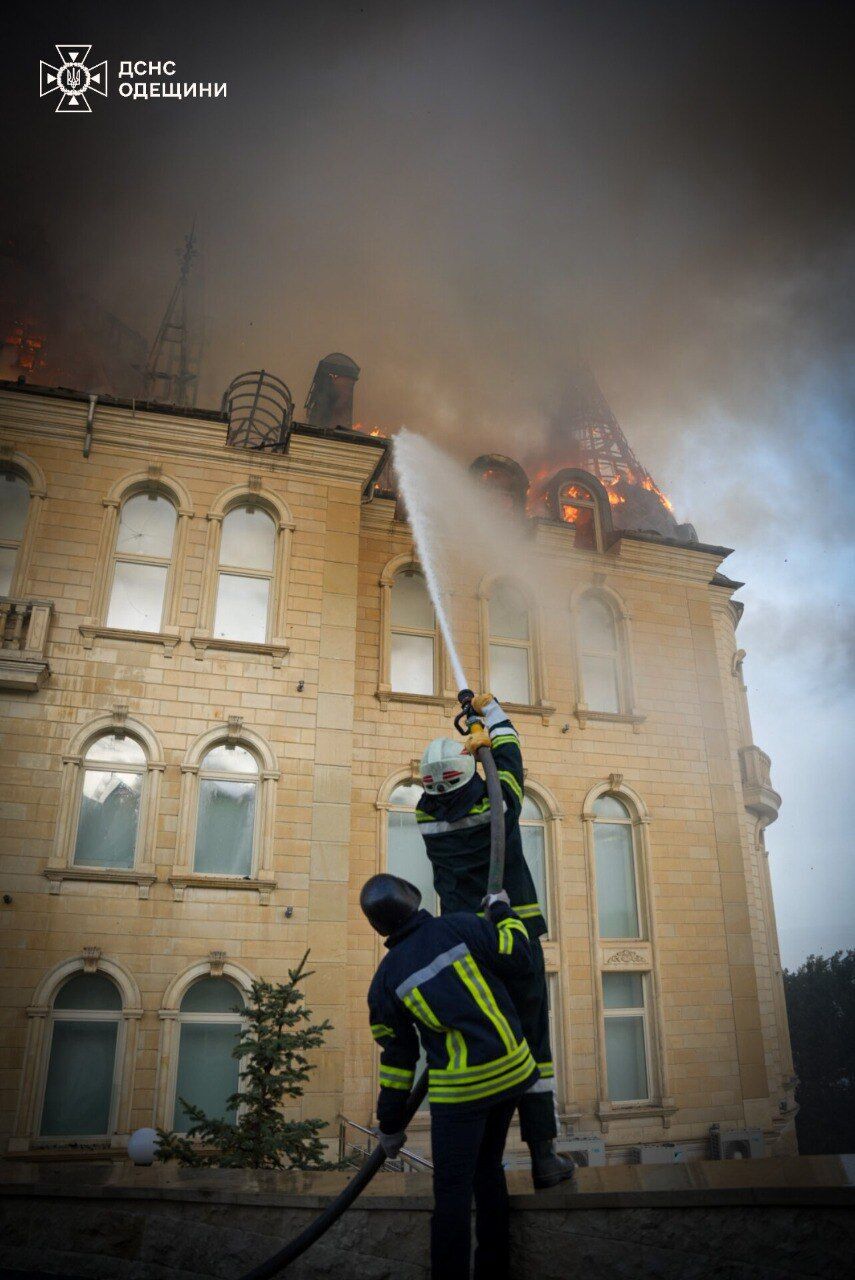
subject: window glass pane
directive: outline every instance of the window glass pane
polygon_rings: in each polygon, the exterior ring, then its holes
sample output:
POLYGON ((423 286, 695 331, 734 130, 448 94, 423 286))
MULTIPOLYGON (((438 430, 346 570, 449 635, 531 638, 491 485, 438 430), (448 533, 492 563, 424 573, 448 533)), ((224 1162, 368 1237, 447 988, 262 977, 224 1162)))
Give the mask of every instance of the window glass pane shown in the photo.
POLYGON ((86 760, 95 760, 113 763, 118 762, 128 764, 145 764, 146 758, 142 746, 134 739, 126 734, 122 739, 113 734, 107 734, 94 741, 87 750, 85 756, 86 760))
POLYGON ((396 576, 392 588, 391 620, 393 625, 414 629, 433 630, 435 626, 434 610, 423 577, 419 574, 410 574, 402 573, 396 576))
POLYGON ((192 985, 185 994, 181 1003, 181 1012, 227 1013, 234 1011, 236 1007, 244 1008, 243 996, 237 988, 227 979, 209 976, 202 978, 192 985))
POLYGON ((395 812, 388 813, 388 871, 409 881, 421 891, 423 907, 431 911, 436 911, 437 899, 433 884, 433 872, 413 813, 395 812))
POLYGON ((593 804, 593 811, 596 816, 604 818, 612 818, 622 820, 629 820, 629 813, 623 803, 613 796, 607 794, 599 797, 593 804))
POLYGON ((112 591, 107 618, 107 626, 144 631, 160 631, 167 572, 167 567, 118 561, 115 565, 112 591))
POLYGON ((539 822, 543 820, 543 811, 538 801, 528 793, 525 793, 523 799, 521 810, 521 820, 537 821, 539 822))
POLYGON ((175 508, 169 500, 160 495, 138 494, 127 500, 121 508, 116 551, 142 556, 148 556, 167 559, 171 556, 176 518, 175 508))
POLYGON ((526 601, 520 592, 508 584, 499 584, 495 589, 489 603, 490 629, 491 637, 507 639, 527 640, 529 636, 529 616, 526 601))
POLYGON ((122 1006, 120 993, 114 983, 104 975, 99 973, 89 974, 81 972, 76 974, 65 983, 58 993, 54 1002, 54 1009, 73 1009, 120 1010, 122 1006))
POLYGON ((580 603, 578 612, 580 641, 584 648, 602 652, 612 652, 616 646, 613 614, 609 606, 595 596, 585 596, 580 603))
POLYGON ((595 855, 600 938, 635 938, 639 936, 639 926, 634 871, 632 829, 626 825, 595 822, 594 827, 595 855))
POLYGON ((0 538, 18 541, 22 539, 30 501, 29 486, 24 479, 10 472, 5 472, 0 479, 0 538))
POLYGON ((9 547, 0 547, 0 595, 10 596, 12 579, 14 572, 17 555, 17 550, 9 547))
POLYGON ((134 862, 143 775, 138 773, 122 773, 87 768, 84 773, 80 812, 74 857, 75 864, 97 867, 130 868, 134 862))
POLYGON ((230 574, 220 574, 214 626, 215 637, 258 643, 266 641, 268 604, 270 584, 268 579, 242 577, 230 574))
POLYGON ((642 973, 625 972, 603 973, 603 995, 605 1007, 625 1009, 634 1008, 643 1008, 644 1003, 643 986, 643 977, 642 973))
POLYGON ((207 752, 202 761, 202 767, 207 770, 221 772, 257 775, 258 771, 258 766, 254 757, 247 749, 238 745, 230 746, 221 743, 207 752))
POLYGON ((614 713, 620 712, 619 697, 619 690, 615 660, 610 656, 582 655, 581 663, 582 669, 582 682, 585 701, 590 710, 614 713))
POLYGON ((531 694, 529 670, 529 655, 527 649, 506 646, 490 643, 490 679, 491 687, 499 701, 529 705, 531 701, 531 694))
POLYGON ((108 1130, 117 1033, 117 1023, 112 1021, 63 1021, 54 1022, 41 1127, 42 1136, 89 1136, 106 1135, 108 1130))
POLYGON ((545 851, 544 827, 525 824, 520 825, 523 853, 534 883, 537 896, 537 900, 545 911, 547 907, 546 896, 545 851))
POLYGON ((434 637, 413 636, 393 633, 391 643, 391 686, 394 691, 411 693, 432 695, 434 691, 434 637))
POLYGON ((220 554, 220 565, 265 571, 271 571, 273 567, 275 539, 275 527, 272 519, 266 512, 257 507, 251 511, 245 507, 239 507, 229 512, 223 520, 220 554))
POLYGON ((251 872, 256 789, 256 783, 206 779, 202 778, 199 785, 199 809, 196 839, 194 869, 198 872, 228 875, 249 876, 251 872))
POLYGON ((390 797, 389 804, 393 806, 414 809, 422 793, 422 787, 416 783, 412 784, 401 785, 395 788, 390 797))
POLYGON ((174 1130, 185 1133, 191 1125, 178 1099, 183 1098, 188 1102, 201 1108, 210 1118, 234 1119, 234 1112, 227 1113, 226 1100, 237 1091, 239 1082, 239 1062, 230 1055, 236 1044, 240 1026, 236 1023, 185 1023, 181 1024, 174 1119, 174 1130))
POLYGON ((642 1017, 637 1016, 625 1017, 606 1017, 605 1022, 605 1036, 609 1098, 613 1102, 629 1101, 646 1099, 649 1095, 647 1077, 647 1068, 642 1017))

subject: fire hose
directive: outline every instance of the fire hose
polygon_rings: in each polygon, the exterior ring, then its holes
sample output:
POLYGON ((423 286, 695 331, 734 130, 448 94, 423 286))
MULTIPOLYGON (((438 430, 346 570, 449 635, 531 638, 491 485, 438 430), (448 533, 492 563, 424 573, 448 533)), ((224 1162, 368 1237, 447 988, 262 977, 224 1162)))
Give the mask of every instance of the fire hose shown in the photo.
MULTIPOLYGON (((347 1185, 305 1229, 269 1258, 241 1276, 239 1280, 267 1280, 286 1268, 314 1244, 354 1202, 385 1162, 386 1156, 379 1144, 347 1185)), ((503 887, 505 855, 504 803, 498 774, 491 750, 485 747, 476 751, 476 759, 483 767, 490 805, 490 862, 488 878, 488 893, 499 893, 503 887)), ((465 688, 458 695, 462 708, 453 722, 460 733, 467 734, 477 719, 472 707, 473 692, 465 688)), ((428 1071, 424 1070, 416 1082, 408 1098, 403 1128, 407 1127, 426 1096, 428 1083, 428 1071)))

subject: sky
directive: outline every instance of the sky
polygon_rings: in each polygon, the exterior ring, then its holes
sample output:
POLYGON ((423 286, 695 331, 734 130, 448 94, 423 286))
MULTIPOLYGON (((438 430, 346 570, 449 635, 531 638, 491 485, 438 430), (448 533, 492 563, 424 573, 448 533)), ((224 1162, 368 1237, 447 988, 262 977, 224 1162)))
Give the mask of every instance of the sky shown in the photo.
POLYGON ((851 136, 854 93, 843 6, 818 0, 553 3, 289 3, 42 4, 22 22, 2 86, 7 124, 0 226, 28 219, 43 225, 70 283, 151 336, 175 278, 177 248, 195 218, 200 250, 195 279, 208 337, 199 404, 216 406, 228 381, 242 369, 265 367, 285 378, 301 407, 318 358, 343 349, 361 364, 356 416, 369 425, 422 431, 466 460, 489 448, 529 462, 558 419, 568 369, 580 353, 589 361, 638 458, 704 540, 735 548, 723 570, 745 584, 740 628, 756 743, 769 753, 784 807, 767 835, 784 963, 855 945, 855 870, 848 812, 853 705, 851 492, 853 481, 855 198, 851 136), (55 42, 91 40, 93 61, 110 61, 110 94, 85 119, 59 115, 36 93, 38 60, 51 60, 55 42), (175 60, 177 81, 228 82, 226 98, 146 101, 118 96, 121 59, 175 60))

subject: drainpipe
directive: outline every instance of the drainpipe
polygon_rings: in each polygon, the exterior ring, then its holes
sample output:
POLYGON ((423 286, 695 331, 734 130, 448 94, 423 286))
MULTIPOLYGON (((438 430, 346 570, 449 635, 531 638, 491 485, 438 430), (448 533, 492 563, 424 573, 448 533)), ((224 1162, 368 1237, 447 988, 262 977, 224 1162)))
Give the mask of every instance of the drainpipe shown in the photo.
POLYGON ((98 399, 97 394, 89 393, 89 406, 86 424, 83 451, 83 457, 88 458, 90 453, 92 441, 94 416, 96 404, 98 399))

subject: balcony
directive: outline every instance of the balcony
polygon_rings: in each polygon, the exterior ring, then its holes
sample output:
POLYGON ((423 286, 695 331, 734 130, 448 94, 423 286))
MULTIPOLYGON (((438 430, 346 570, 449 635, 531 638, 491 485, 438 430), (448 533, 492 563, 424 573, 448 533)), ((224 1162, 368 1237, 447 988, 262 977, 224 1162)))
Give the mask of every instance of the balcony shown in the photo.
POLYGON ((740 749, 740 763, 745 807, 768 825, 777 818, 781 803, 781 797, 772 786, 770 776, 771 762, 770 757, 755 745, 750 745, 740 749))
POLYGON ((49 625, 54 603, 43 601, 0 597, 0 689, 9 689, 21 692, 35 692, 44 685, 50 674, 46 653, 49 625))

